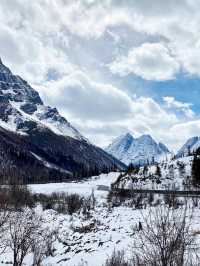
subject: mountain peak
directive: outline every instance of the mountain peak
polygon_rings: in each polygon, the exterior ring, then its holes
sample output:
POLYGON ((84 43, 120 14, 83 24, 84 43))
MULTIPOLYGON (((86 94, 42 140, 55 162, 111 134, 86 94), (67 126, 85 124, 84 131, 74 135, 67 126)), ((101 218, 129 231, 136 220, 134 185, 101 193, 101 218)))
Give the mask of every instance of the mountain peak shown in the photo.
POLYGON ((0 78, 0 82, 5 82, 3 81, 7 82, 8 80, 8 76, 13 75, 12 74, 9 68, 4 65, 0 56, 0 76, 1 74, 0 78), (6 74, 7 76, 5 76, 6 74))
POLYGON ((128 138, 131 138, 129 137, 133 138, 132 133, 131 135, 128 131, 124 136, 128 138))
POLYGON ((190 138, 186 141, 186 142, 179 150, 177 153, 176 157, 178 157, 187 156, 190 150, 190 152, 192 152, 197 150, 200 146, 200 138, 199 136, 195 136, 190 138))
POLYGON ((169 153, 169 151, 165 145, 160 143, 157 143, 149 134, 145 134, 137 138, 133 138, 133 136, 129 133, 126 134, 118 138, 106 148, 106 151, 114 156, 123 162, 128 165, 129 163, 140 164, 140 165, 145 164, 152 161, 154 157, 155 160, 159 160, 165 155, 169 153))
POLYGON ((118 140, 120 139, 123 140, 121 139, 131 140, 131 142, 134 138, 132 134, 128 132, 122 135, 117 138, 118 140))
POLYGON ((142 135, 137 139, 142 140, 149 141, 147 140, 151 141, 154 141, 152 137, 150 137, 152 136, 148 134, 144 134, 142 135))
POLYGON ((44 105, 40 97, 38 92, 32 88, 29 84, 20 77, 15 75, 3 64, 1 58, 0 60, 0 124, 5 126, 11 130, 20 133, 24 134, 24 133, 28 134, 37 127, 43 128, 46 127, 50 130, 59 135, 68 136, 77 139, 82 140, 86 140, 65 118, 61 116, 56 108, 52 108, 44 105))
POLYGON ((112 143, 116 143, 114 144, 125 142, 131 142, 135 139, 134 138, 131 134, 131 133, 128 132, 128 133, 123 134, 114 139, 112 143))

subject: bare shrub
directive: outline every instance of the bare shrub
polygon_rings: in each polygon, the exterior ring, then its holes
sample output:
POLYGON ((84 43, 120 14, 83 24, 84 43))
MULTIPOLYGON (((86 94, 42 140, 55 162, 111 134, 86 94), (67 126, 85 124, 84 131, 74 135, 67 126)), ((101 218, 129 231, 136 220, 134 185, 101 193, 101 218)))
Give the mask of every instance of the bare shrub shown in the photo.
POLYGON ((178 208, 179 204, 178 198, 177 197, 175 193, 170 193, 172 194, 164 194, 164 199, 165 205, 166 203, 169 207, 178 208))
POLYGON ((166 205, 151 209, 143 218, 143 229, 138 234, 135 243, 133 247, 133 258, 132 262, 137 264, 135 265, 156 266, 184 266, 193 265, 192 263, 198 263, 194 265, 199 265, 198 257, 196 257, 196 243, 195 238, 191 230, 191 221, 192 215, 187 207, 176 209, 170 208, 166 205))
POLYGON ((9 222, 7 246, 13 251, 13 265, 16 266, 21 266, 23 263, 24 259, 26 256, 31 250, 32 244, 33 246, 34 241, 41 224, 40 222, 40 218, 31 210, 27 209, 23 211, 14 212, 10 215, 9 222))
POLYGON ((79 195, 75 193, 73 194, 57 193, 52 193, 51 195, 47 195, 41 194, 35 195, 35 201, 40 202, 44 210, 45 209, 53 209, 61 213, 67 213, 71 215, 76 212, 80 210, 84 205, 84 198, 79 195))
POLYGON ((82 259, 81 258, 81 262, 77 263, 79 264, 75 266, 88 266, 88 263, 82 259))
POLYGON ((76 194, 71 194, 66 197, 67 210, 70 215, 71 215, 76 212, 80 210, 82 208, 83 204, 83 199, 80 195, 76 194))
POLYGON ((139 193, 135 199, 135 208, 138 209, 142 209, 143 205, 143 201, 145 197, 145 194, 144 196, 141 192, 140 195, 139 193))
MULTIPOLYGON (((7 240, 6 236, 8 231, 8 221, 10 217, 10 212, 7 207, 7 202, 1 201, 0 206, 0 254, 4 253, 4 252, 7 247, 7 240)), ((1 199, 2 201, 2 198, 1 199)))
POLYGON ((115 249, 111 256, 107 259, 104 265, 105 266, 131 266, 131 264, 129 264, 125 258, 125 254, 124 251, 115 251, 115 249))
POLYGON ((109 206, 109 207, 113 208, 111 207, 117 207, 121 205, 129 198, 130 198, 130 195, 128 195, 127 191, 122 189, 118 189, 120 190, 113 191, 111 190, 108 194, 107 198, 107 202, 109 206))
POLYGON ((34 207, 34 201, 31 193, 27 186, 28 185, 22 185, 14 184, 9 186, 9 197, 10 203, 15 209, 19 209, 25 207, 30 207, 30 208, 34 207))
POLYGON ((28 188, 27 185, 11 184, 13 185, 9 185, 0 187, 0 208, 1 208, 6 205, 7 208, 11 208, 15 210, 19 210, 25 207, 30 207, 30 208, 34 207, 35 204, 33 195, 32 194, 28 188))
POLYGON ((142 214, 143 219, 142 224, 142 229, 138 231, 134 229, 134 242, 132 252, 132 258, 128 260, 125 256, 124 251, 114 251, 112 255, 106 261, 105 266, 196 266, 200 265, 200 258, 198 257, 196 236, 200 233, 196 230, 195 234, 191 229, 192 215, 193 211, 188 209, 186 204, 183 208, 176 209, 170 208, 166 204, 152 209, 144 215, 142 214))
POLYGON ((35 236, 33 243, 32 244, 33 262, 33 266, 40 266, 42 262, 45 258, 49 256, 53 256, 55 251, 54 244, 56 241, 58 237, 58 231, 55 229, 46 228, 42 230, 41 230, 39 234, 38 233, 36 238, 35 236))
POLYGON ((199 203, 199 198, 197 197, 193 197, 192 199, 193 207, 198 207, 199 203))
POLYGON ((96 200, 94 196, 94 195, 93 191, 92 193, 89 197, 85 198, 84 197, 82 211, 85 218, 85 219, 89 219, 91 216, 91 211, 94 210, 96 202, 96 200))
POLYGON ((42 193, 38 194, 34 194, 34 198, 35 202, 39 202, 42 206, 44 210, 52 209, 56 209, 56 204, 60 203, 64 201, 63 196, 63 194, 57 193, 53 193, 49 195, 41 194, 42 193))
POLYGON ((148 198, 148 203, 151 207, 154 201, 154 194, 153 193, 149 193, 148 198))

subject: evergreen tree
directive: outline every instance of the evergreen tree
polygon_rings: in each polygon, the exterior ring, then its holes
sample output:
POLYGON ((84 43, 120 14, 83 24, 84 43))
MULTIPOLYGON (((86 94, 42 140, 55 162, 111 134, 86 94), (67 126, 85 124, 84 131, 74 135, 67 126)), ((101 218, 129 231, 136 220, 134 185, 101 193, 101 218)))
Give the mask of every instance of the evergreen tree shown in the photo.
POLYGON ((161 170, 158 164, 156 170, 156 175, 160 177, 161 177, 161 170))
POLYGON ((200 147, 198 148, 197 149, 195 153, 196 155, 200 155, 200 147))
POLYGON ((189 145, 188 148, 188 154, 186 155, 191 156, 191 150, 189 145))
POLYGON ((192 174, 193 184, 195 185, 199 185, 200 183, 200 159, 195 153, 192 165, 192 174))
POLYGON ((146 164, 143 168, 143 174, 145 177, 148 172, 148 166, 146 164))
POLYGON ((128 165, 127 172, 133 172, 135 168, 133 164, 134 163, 131 163, 128 165))

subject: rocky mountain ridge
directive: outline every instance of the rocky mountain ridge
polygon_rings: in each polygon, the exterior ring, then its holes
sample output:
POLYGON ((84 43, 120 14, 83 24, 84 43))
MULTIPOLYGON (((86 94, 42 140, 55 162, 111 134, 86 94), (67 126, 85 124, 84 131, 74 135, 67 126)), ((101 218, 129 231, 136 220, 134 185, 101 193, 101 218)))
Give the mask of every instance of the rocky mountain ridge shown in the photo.
POLYGON ((127 133, 115 139, 105 150, 120 160, 127 165, 131 163, 135 164, 136 165, 142 165, 158 161, 162 159, 163 157, 165 158, 170 155, 170 151, 168 149, 165 145, 161 143, 157 143, 150 135, 143 135, 137 138, 135 138, 129 133, 127 133))

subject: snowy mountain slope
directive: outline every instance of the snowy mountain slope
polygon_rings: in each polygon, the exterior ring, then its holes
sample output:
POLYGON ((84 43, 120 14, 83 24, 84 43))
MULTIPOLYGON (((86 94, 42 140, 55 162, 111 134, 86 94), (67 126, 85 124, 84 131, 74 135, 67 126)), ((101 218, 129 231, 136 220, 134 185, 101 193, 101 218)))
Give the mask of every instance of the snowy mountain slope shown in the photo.
POLYGON ((122 161, 124 156, 128 151, 134 140, 133 136, 131 134, 127 133, 127 134, 120 136, 114 140, 112 144, 111 144, 106 148, 105 149, 107 152, 111 154, 117 158, 122 161))
POLYGON ((177 158, 185 156, 187 156, 189 152, 192 152, 197 150, 200 146, 200 137, 196 136, 194 137, 193 137, 187 140, 187 141, 181 148, 177 153, 176 156, 177 158))
POLYGON ((26 132, 28 124, 32 124, 33 122, 40 123, 48 127, 57 134, 68 136, 78 139, 83 140, 84 138, 65 118, 61 116, 56 108, 52 108, 44 105, 39 95, 28 83, 18 76, 12 74, 12 73, 0 60, 0 84, 1 118, 2 121, 7 123, 8 127, 14 131, 19 132, 26 132))
POLYGON ((127 165, 131 163, 138 165, 138 164, 142 165, 153 161, 153 160, 158 161, 170 155, 170 153, 168 149, 164 144, 160 143, 156 143, 154 139, 149 135, 143 135, 138 138, 135 138, 129 133, 126 134, 121 136, 114 140, 105 150, 120 160, 127 165))
POLYGON ((193 186, 192 185, 191 171, 192 167, 193 156, 190 156, 172 160, 167 160, 162 162, 157 165, 152 165, 140 167, 138 171, 121 175, 121 176, 114 185, 114 186, 118 188, 135 189, 139 189, 162 190, 191 190, 193 186))
POLYGON ((61 116, 56 108, 52 108, 44 105, 39 95, 28 83, 18 76, 12 74, 12 73, 0 60, 0 159, 0 179, 12 176, 24 179, 28 182, 37 182, 42 180, 46 182, 60 180, 68 178, 87 176, 116 168, 124 168, 124 165, 101 149, 89 143, 65 118, 61 116))

